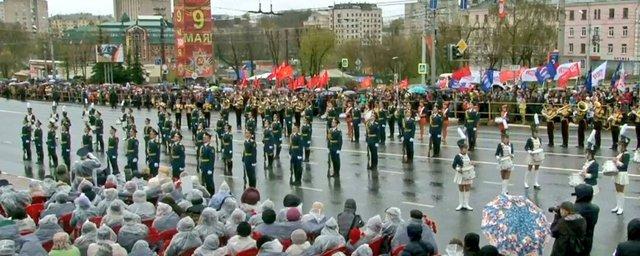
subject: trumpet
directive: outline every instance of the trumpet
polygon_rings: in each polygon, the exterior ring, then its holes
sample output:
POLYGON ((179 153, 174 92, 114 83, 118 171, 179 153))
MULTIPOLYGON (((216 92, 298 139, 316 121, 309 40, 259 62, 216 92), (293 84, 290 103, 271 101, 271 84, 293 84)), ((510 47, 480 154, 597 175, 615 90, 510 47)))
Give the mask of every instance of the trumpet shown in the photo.
POLYGON ((640 108, 638 108, 635 110, 630 111, 627 115, 630 119, 631 118, 635 116, 635 123, 640 123, 640 108))
POLYGON ((225 109, 229 109, 231 105, 230 100, 227 98, 226 97, 222 104, 222 108, 225 109))
POLYGON ((550 122, 551 121, 557 116, 559 112, 558 109, 554 109, 552 105, 548 104, 544 104, 541 113, 542 116, 546 118, 546 120, 550 122))

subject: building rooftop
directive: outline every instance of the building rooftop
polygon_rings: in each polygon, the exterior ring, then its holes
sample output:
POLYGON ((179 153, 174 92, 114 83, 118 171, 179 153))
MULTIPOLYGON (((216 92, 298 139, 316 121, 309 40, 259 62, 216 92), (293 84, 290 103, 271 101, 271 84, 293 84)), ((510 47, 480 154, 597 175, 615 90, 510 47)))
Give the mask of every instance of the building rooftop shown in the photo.
POLYGON ((367 11, 376 10, 380 10, 380 8, 378 8, 376 4, 362 3, 338 3, 340 4, 335 4, 332 9, 359 9, 367 11))

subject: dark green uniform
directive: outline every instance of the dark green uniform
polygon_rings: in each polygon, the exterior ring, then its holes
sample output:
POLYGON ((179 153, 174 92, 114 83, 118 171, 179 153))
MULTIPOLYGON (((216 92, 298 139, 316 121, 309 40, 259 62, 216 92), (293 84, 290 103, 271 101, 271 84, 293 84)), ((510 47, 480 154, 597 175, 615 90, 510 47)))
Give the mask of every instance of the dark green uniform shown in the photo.
POLYGON ((215 193, 214 176, 215 149, 209 144, 205 144, 200 147, 200 151, 199 166, 202 180, 208 192, 212 195, 215 193))
POLYGON ((154 139, 150 139, 147 145, 146 152, 147 157, 147 161, 149 168, 151 176, 155 176, 158 174, 158 170, 160 161, 160 156, 161 152, 160 145, 157 139, 158 138, 154 139))
POLYGON ((379 137, 378 139, 379 134, 378 130, 380 125, 375 121, 371 121, 367 126, 367 137, 366 139, 369 156, 369 160, 368 167, 370 169, 376 169, 378 164, 378 156, 377 149, 378 149, 379 137))
POLYGON ((43 163, 43 159, 44 155, 43 150, 43 133, 41 128, 37 127, 34 131, 34 133, 33 137, 36 150, 37 158, 38 158, 37 163, 43 163))
POLYGON ((166 121, 166 114, 164 112, 160 111, 158 113, 158 124, 157 122, 158 128, 158 132, 161 134, 159 134, 162 138, 163 131, 164 130, 162 130, 166 121))
POLYGON ((226 124, 225 120, 221 118, 216 122, 216 126, 215 130, 217 137, 216 144, 216 148, 218 152, 221 152, 221 145, 222 137, 224 133, 224 128, 226 124))
POLYGON ((82 135, 82 147, 87 148, 89 152, 93 152, 92 141, 93 138, 92 138, 90 134, 86 133, 82 135))
POLYGON ((285 136, 289 136, 292 132, 293 120, 294 114, 294 110, 290 103, 289 103, 285 109, 284 119, 285 123, 285 136))
POLYGON ((96 145, 97 143, 96 151, 103 152, 104 152, 104 142, 103 138, 104 128, 104 123, 102 118, 100 117, 96 117, 95 122, 95 129, 94 133, 96 138, 96 145))
POLYGON ((274 156, 274 145, 275 143, 273 135, 273 131, 271 127, 265 127, 263 131, 263 141, 262 139, 263 146, 263 150, 264 158, 266 162, 265 168, 267 168, 271 169, 272 167, 274 156))
POLYGON ((304 118, 310 122, 308 123, 312 123, 313 119, 313 106, 310 104, 305 108, 304 113, 304 118))
POLYGON ((174 142, 171 148, 171 158, 172 174, 173 178, 179 178, 182 171, 184 171, 185 163, 185 149, 183 145, 179 142, 174 142))
POLYGON ((379 143, 381 144, 385 144, 386 140, 386 127, 388 119, 387 120, 388 114, 387 110, 383 108, 378 113, 378 121, 377 119, 379 126, 380 126, 378 130, 379 134, 379 143))
POLYGON ((339 117, 338 109, 337 111, 336 108, 332 108, 327 110, 326 120, 327 120, 326 126, 327 130, 331 127, 331 124, 333 120, 339 117))
MULTIPOLYGON (((204 134, 204 130, 198 130, 197 132, 196 130, 194 144, 196 147, 196 159, 200 159, 201 147, 203 146, 204 134)), ((200 164, 199 160, 196 167, 199 172, 200 169, 199 164, 200 164)))
POLYGON ((70 158, 71 152, 70 148, 71 144, 70 133, 67 131, 62 131, 60 137, 61 143, 61 154, 64 162, 67 167, 70 166, 70 158))
POLYGON ((256 176, 255 171, 257 150, 256 149, 256 143, 253 139, 249 139, 244 141, 244 150, 242 158, 245 173, 244 178, 245 188, 247 184, 247 178, 249 187, 254 187, 255 189, 256 183, 256 176))
POLYGON ((415 127, 415 121, 413 117, 410 117, 406 118, 403 125, 404 129, 403 134, 403 141, 404 153, 406 156, 406 161, 408 162, 413 160, 414 153, 414 149, 415 127))
POLYGON ((399 138, 403 136, 403 132, 404 130, 403 125, 405 108, 401 105, 396 109, 395 119, 396 118, 399 134, 398 136, 399 138))
POLYGON ((127 172, 128 171, 132 174, 138 173, 138 155, 139 147, 138 149, 139 144, 138 140, 134 137, 131 137, 127 139, 126 155, 127 161, 127 165, 125 168, 125 173, 128 177, 127 172))
POLYGON ((465 111, 465 124, 466 130, 469 146, 469 150, 474 150, 476 142, 476 135, 477 127, 479 120, 478 112, 472 109, 465 111))
POLYGON ((433 156, 435 157, 439 157, 440 153, 441 134, 443 119, 441 118, 443 117, 438 114, 433 114, 430 118, 430 129, 429 127, 430 138, 433 148, 433 156))
POLYGON ((249 131, 251 134, 253 138, 255 138, 255 134, 257 125, 256 119, 254 117, 250 116, 251 117, 246 118, 245 124, 247 131, 249 131))
POLYGON ((144 147, 146 153, 147 151, 147 149, 150 138, 150 135, 152 127, 149 125, 145 125, 145 127, 143 129, 143 133, 144 147))
POLYGON ((396 113, 396 108, 394 104, 389 104, 386 108, 388 112, 387 124, 389 129, 389 136, 387 136, 393 140, 395 131, 396 118, 395 111, 396 113))
POLYGON ((224 161, 225 165, 225 175, 232 175, 233 165, 233 160, 232 162, 233 154, 233 137, 231 133, 227 132, 225 132, 222 136, 222 160, 224 161))
POLYGON ((32 157, 31 150, 31 143, 32 133, 31 135, 32 129, 30 125, 31 124, 25 124, 22 128, 21 136, 23 151, 23 160, 30 161, 31 161, 32 157))
POLYGON ((162 133, 163 137, 162 138, 163 143, 165 146, 166 151, 169 152, 171 147, 171 143, 172 133, 171 135, 172 127, 172 121, 167 119, 164 123, 164 125, 162 128, 162 133))
POLYGON ((114 136, 110 137, 109 136, 108 142, 107 155, 108 159, 108 163, 111 170, 111 174, 115 175, 119 174, 118 161, 117 162, 118 152, 119 138, 114 136))
POLYGON ((277 120, 272 125, 273 133, 275 148, 275 157, 278 158, 279 158, 280 153, 281 149, 282 137, 282 127, 279 122, 278 123, 277 120))
POLYGON ((352 111, 352 115, 353 135, 354 135, 353 139, 355 142, 359 142, 360 132, 359 126, 362 120, 362 114, 360 109, 358 106, 354 106, 353 110, 352 111))
POLYGON ((309 162, 310 160, 310 152, 312 133, 312 126, 308 123, 304 123, 301 128, 301 132, 303 143, 302 143, 304 150, 304 162, 309 162))
POLYGON ((290 137, 290 144, 289 153, 291 158, 290 163, 290 167, 292 171, 292 175, 290 177, 290 184, 299 186, 301 185, 302 169, 302 146, 303 142, 302 137, 299 133, 293 133, 290 137))
POLYGON ((336 128, 332 128, 329 132, 328 142, 329 156, 330 161, 332 165, 329 167, 333 167, 333 177, 339 177, 341 164, 340 161, 340 150, 341 152, 343 142, 342 137, 342 132, 336 128))
POLYGON ((56 131, 52 129, 50 129, 47 134, 47 143, 46 141, 47 146, 49 162, 49 167, 53 169, 57 167, 58 165, 58 160, 56 148, 57 148, 56 135, 56 131))

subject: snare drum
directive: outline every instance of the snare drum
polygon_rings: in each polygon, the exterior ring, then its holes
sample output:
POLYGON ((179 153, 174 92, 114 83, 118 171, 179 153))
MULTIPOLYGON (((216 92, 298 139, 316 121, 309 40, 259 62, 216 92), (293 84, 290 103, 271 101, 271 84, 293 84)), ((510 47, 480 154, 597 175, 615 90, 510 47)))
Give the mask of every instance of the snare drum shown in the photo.
POLYGON ((501 117, 496 117, 494 120, 495 123, 498 124, 502 124, 503 122, 503 118, 501 117))
POLYGON ((569 182, 568 182, 571 187, 574 187, 584 183, 584 179, 581 177, 579 173, 575 173, 569 176, 569 182))
POLYGON ((511 158, 512 157, 504 157, 499 160, 499 166, 500 170, 511 170, 513 167, 513 162, 511 158))
POLYGON ((615 164, 612 160, 608 160, 604 162, 603 167, 603 175, 608 176, 615 176, 618 174, 618 170, 616 165, 615 164))
POLYGON ((640 163, 640 149, 636 149, 638 150, 635 150, 634 155, 632 160, 634 161, 632 162, 640 163))

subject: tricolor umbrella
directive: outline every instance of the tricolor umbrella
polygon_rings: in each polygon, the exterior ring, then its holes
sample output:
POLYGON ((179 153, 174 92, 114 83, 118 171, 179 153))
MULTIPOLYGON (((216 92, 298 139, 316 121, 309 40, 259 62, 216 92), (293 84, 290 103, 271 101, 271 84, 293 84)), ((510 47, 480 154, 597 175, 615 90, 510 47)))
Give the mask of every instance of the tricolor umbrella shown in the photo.
POLYGON ((481 225, 481 229, 490 244, 496 246, 501 255, 542 255, 542 251, 545 243, 550 234, 549 224, 542 210, 527 198, 523 196, 500 195, 484 206, 481 225))
POLYGON ((338 86, 334 86, 332 87, 331 87, 327 90, 334 92, 342 92, 343 90, 343 88, 338 86))
POLYGON ((416 85, 409 88, 408 92, 414 94, 425 94, 426 92, 426 87, 422 85, 416 85))

